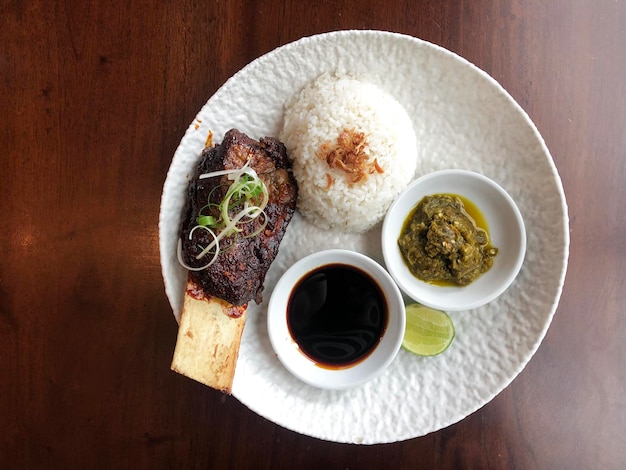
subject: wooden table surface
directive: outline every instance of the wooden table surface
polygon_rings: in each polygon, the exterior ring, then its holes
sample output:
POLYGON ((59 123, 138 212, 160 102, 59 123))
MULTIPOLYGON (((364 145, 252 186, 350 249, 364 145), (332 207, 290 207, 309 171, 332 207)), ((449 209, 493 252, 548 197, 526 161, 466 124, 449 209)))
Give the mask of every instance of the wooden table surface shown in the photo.
POLYGON ((395 468, 626 469, 626 322, 623 317, 626 262, 626 167, 626 3, 618 0, 503 0, 275 1, 7 1, 0 1, 0 256, 0 469, 185 468, 317 468, 362 469, 395 468), (569 269, 558 309, 540 349, 513 383, 483 408, 446 429, 403 442, 366 446, 325 442, 286 430, 252 412, 235 399, 200 385, 168 370, 178 330, 165 294, 160 269, 157 226, 162 186, 173 154, 183 134, 202 105, 233 73, 266 52, 307 35, 341 29, 379 29, 409 34, 444 47, 464 57, 497 79, 531 117, 548 145, 562 179, 569 207, 571 242, 569 269))

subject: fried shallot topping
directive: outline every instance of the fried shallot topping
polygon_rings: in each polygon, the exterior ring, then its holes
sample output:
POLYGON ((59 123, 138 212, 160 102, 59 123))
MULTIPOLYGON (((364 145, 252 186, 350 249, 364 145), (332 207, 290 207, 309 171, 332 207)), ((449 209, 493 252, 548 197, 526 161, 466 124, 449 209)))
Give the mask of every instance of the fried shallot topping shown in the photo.
MULTIPOLYGON (((379 165, 376 159, 371 160, 365 150, 368 144, 364 133, 355 131, 355 129, 344 129, 338 137, 336 143, 326 142, 320 146, 317 156, 326 162, 329 168, 341 170, 346 173, 348 184, 352 185, 357 183, 366 181, 370 175, 376 172, 383 173, 384 169, 379 165)), ((329 173, 327 176, 327 189, 332 185, 333 180, 329 173)))

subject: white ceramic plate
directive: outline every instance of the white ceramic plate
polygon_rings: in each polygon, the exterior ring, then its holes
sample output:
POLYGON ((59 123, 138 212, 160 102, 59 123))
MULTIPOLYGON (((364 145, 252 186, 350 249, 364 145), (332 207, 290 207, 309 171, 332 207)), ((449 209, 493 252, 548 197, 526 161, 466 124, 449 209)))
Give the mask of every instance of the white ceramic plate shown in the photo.
POLYGON ((257 307, 251 302, 233 385, 233 395, 257 414, 296 432, 331 441, 364 444, 386 443, 413 438, 449 426, 485 405, 517 376, 538 348, 548 328, 560 298, 566 270, 569 246, 567 209, 561 181, 545 143, 528 116, 495 80, 462 58, 440 47, 408 36, 378 31, 342 31, 305 38, 277 49, 252 62, 226 82, 204 106, 189 127, 176 152, 164 184, 159 225, 161 260, 166 292, 177 320, 180 316, 186 273, 176 261, 176 243, 187 183, 211 129, 216 143, 233 126, 254 137, 276 136, 281 128, 284 101, 325 70, 356 73, 386 90, 403 104, 412 118, 419 146, 416 175, 447 168, 463 168, 481 173, 498 182, 516 201, 526 224, 527 248, 525 262, 514 284, 495 301, 478 309, 451 313, 456 329, 456 340, 443 355, 422 359, 403 350, 382 376, 355 389, 343 391, 321 391, 294 378, 275 357, 266 330, 266 304, 280 275, 295 261, 317 250, 341 247, 362 252, 383 264, 379 226, 361 236, 319 231, 296 214, 287 231, 278 256, 267 275, 263 303, 257 307))

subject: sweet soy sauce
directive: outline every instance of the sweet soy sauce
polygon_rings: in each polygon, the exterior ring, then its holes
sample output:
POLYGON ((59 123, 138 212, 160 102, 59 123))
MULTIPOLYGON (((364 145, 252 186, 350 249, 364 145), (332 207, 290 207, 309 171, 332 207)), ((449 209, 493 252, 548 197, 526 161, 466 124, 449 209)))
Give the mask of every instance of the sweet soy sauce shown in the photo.
POLYGON ((306 274, 296 285, 292 291, 288 302, 287 317, 289 331, 302 352, 321 367, 336 369, 350 366, 364 359, 373 351, 380 340, 387 326, 388 318, 388 309, 386 299, 379 285, 366 273, 357 268, 341 264, 329 264, 316 269, 306 274))

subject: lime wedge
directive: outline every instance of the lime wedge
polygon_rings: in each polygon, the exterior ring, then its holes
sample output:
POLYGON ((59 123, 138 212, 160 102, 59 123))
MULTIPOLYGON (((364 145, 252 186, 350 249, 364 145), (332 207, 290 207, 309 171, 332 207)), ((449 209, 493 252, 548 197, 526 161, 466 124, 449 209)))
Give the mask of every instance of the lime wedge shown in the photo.
POLYGON ((412 353, 423 356, 433 356, 441 353, 447 349, 454 339, 455 333, 454 326, 450 318, 445 312, 420 305, 421 304, 410 304, 406 306, 406 329, 402 344, 403 347, 412 353))

